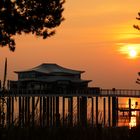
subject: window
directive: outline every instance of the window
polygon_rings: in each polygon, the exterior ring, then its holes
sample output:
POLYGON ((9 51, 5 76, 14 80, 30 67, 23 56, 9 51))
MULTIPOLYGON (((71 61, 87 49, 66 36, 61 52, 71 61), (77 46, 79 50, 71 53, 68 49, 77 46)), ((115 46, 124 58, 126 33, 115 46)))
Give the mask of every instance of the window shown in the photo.
POLYGON ((36 77, 35 72, 29 72, 27 73, 20 73, 18 74, 18 78, 21 79, 31 78, 35 78, 36 77))

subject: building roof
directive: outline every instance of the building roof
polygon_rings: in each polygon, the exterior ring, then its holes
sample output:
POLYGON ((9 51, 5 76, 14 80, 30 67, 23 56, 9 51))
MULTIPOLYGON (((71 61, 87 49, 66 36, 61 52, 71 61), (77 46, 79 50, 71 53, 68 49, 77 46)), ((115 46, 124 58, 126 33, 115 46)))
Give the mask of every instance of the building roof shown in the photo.
POLYGON ((80 74, 84 72, 85 71, 74 70, 66 68, 63 67, 57 64, 49 63, 44 63, 38 66, 27 70, 19 71, 15 71, 15 73, 31 72, 34 71, 34 72, 38 72, 48 74, 56 73, 60 73, 75 74, 80 74))

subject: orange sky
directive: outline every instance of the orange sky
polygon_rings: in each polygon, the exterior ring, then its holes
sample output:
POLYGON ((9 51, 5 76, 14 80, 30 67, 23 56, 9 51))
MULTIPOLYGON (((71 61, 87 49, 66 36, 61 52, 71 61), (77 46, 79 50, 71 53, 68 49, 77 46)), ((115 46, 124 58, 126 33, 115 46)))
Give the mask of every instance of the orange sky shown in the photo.
POLYGON ((132 46, 136 44, 140 44, 140 33, 133 28, 133 24, 137 24, 138 22, 135 18, 140 10, 140 0, 135 0, 135 2, 131 0, 124 1, 120 0, 115 1, 111 0, 88 0, 88 2, 84 0, 67 0, 64 5, 65 9, 63 13, 65 20, 56 30, 56 35, 46 40, 29 35, 16 36, 16 51, 13 53, 8 50, 8 48, 0 48, 0 79, 2 79, 4 62, 5 57, 9 58, 8 59, 8 79, 15 79, 17 78, 13 71, 16 70, 20 70, 33 67, 45 62, 53 63, 57 63, 65 67, 81 70, 85 70, 87 72, 83 76, 84 79, 90 79, 94 81, 89 86, 97 86, 103 88, 140 88, 140 85, 134 84, 137 77, 137 72, 140 71, 140 58, 132 59, 128 59, 125 54, 120 54, 119 48, 125 44, 131 44, 132 46))

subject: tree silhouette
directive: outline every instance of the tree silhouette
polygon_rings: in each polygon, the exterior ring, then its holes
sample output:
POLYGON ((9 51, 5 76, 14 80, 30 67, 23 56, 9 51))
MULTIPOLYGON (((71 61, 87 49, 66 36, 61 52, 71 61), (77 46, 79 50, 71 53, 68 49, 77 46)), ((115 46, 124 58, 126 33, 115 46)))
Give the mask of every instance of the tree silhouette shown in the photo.
MULTIPOLYGON (((137 77, 136 83, 139 84, 140 84, 140 79, 138 78, 137 77)), ((138 72, 138 76, 140 76, 140 72, 138 72)))
MULTIPOLYGON (((138 25, 133 25, 134 28, 138 30, 140 30, 140 26, 138 25)), ((137 85, 138 84, 140 84, 140 79, 138 77, 136 80, 137 85)), ((140 20, 140 11, 138 14, 138 17, 135 18, 138 20, 140 20)), ((140 72, 138 72, 138 76, 140 76, 140 72)))
MULTIPOLYGON (((140 30, 140 26, 138 25, 133 25, 133 27, 139 30, 140 30)), ((138 17, 135 18, 138 20, 140 20, 140 11, 138 14, 138 17)))
POLYGON ((63 7, 64 0, 0 0, 0 43, 1 47, 8 46, 11 51, 15 51, 15 41, 13 37, 15 35, 20 35, 23 33, 31 33, 44 39, 53 35, 54 35, 55 31, 55 27, 59 26, 60 24, 64 19, 62 16, 63 9, 62 5, 63 7))

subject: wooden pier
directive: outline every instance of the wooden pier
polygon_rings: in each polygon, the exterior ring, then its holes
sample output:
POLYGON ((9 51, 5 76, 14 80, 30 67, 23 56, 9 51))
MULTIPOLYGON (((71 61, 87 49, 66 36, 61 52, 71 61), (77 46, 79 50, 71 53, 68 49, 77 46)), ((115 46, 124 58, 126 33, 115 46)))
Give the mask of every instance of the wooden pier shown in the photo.
POLYGON ((14 126, 23 127, 70 127, 77 126, 88 127, 86 126, 95 127, 101 125, 104 127, 116 127, 118 124, 119 112, 127 112, 130 120, 133 111, 140 112, 140 108, 131 108, 131 98, 140 98, 140 90, 115 89, 111 89, 89 88, 79 90, 64 90, 58 91, 36 90, 16 90, 0 91, 0 126, 3 127, 16 127, 14 126), (123 108, 119 106, 118 97, 129 97, 129 106, 123 108), (101 113, 99 108, 103 108, 101 113), (3 108, 4 105, 4 110, 3 108))

